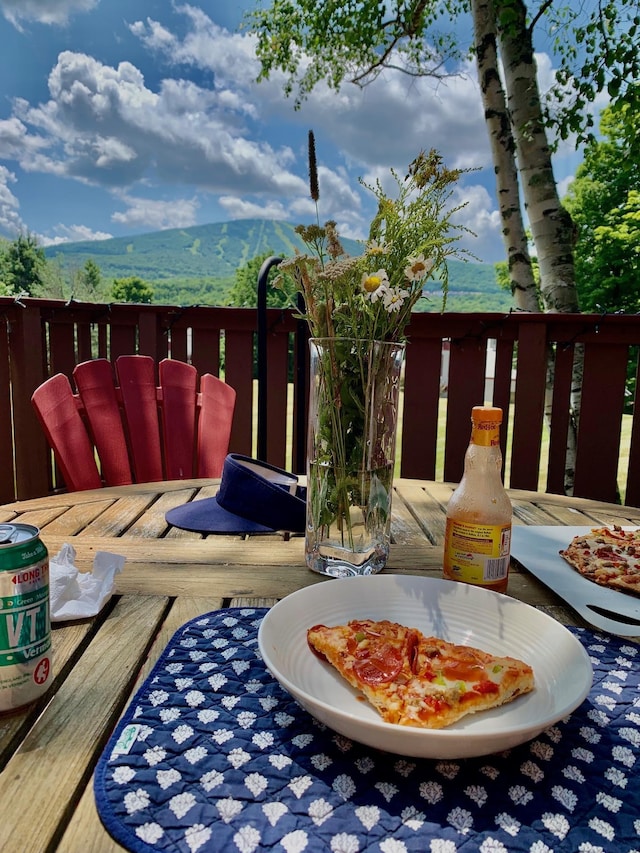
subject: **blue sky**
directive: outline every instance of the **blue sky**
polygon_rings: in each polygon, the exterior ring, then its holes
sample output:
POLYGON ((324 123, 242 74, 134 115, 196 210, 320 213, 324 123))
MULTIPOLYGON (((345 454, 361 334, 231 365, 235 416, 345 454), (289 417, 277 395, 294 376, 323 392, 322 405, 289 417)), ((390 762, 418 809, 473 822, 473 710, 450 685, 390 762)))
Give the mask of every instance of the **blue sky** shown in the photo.
MULTIPOLYGON (((490 263, 503 257, 492 165, 474 69, 438 84, 389 71, 363 90, 346 83, 339 94, 320 85, 298 112, 283 94, 283 79, 277 76, 258 84, 252 37, 238 29, 244 11, 256 5, 246 0, 196 0, 188 4, 163 0, 0 0, 0 235, 12 239, 22 230, 35 234, 43 245, 72 240, 99 239, 241 218, 264 217, 305 223, 316 216, 307 185, 307 133, 314 129, 320 170, 320 216, 337 220, 342 235, 363 239, 372 210, 370 199, 357 180, 386 180, 391 166, 403 171, 421 149, 438 148, 448 166, 477 169, 463 178, 457 199, 467 205, 456 218, 477 234, 465 244, 482 260, 490 263)), ((556 179, 565 188, 580 159, 570 144, 561 150, 555 160, 556 179)), ((552 80, 552 61, 542 52, 538 57, 542 85, 552 80)))

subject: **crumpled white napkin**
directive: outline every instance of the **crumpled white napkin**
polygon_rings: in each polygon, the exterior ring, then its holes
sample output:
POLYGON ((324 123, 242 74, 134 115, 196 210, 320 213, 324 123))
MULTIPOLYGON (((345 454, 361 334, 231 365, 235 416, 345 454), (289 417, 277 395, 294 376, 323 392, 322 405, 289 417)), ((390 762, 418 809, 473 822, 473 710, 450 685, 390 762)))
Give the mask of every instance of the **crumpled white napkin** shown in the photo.
POLYGON ((121 571, 125 562, 125 557, 107 552, 96 552, 92 572, 79 572, 75 565, 76 551, 70 544, 64 544, 56 556, 50 559, 49 565, 50 575, 50 600, 51 622, 66 621, 90 617, 96 615, 111 597, 113 591, 115 575, 121 571))

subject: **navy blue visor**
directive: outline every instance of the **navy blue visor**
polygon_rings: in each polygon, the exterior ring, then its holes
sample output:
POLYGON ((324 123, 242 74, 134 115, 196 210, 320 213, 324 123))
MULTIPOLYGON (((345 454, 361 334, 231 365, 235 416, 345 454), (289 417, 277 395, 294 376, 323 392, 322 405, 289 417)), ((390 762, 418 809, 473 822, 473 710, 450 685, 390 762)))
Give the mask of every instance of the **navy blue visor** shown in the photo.
POLYGON ((306 488, 298 485, 298 476, 261 461, 237 454, 229 454, 225 459, 219 491, 215 497, 190 502, 168 511, 165 517, 167 522, 176 527, 196 532, 229 534, 268 533, 277 531, 304 532, 306 520, 306 488))

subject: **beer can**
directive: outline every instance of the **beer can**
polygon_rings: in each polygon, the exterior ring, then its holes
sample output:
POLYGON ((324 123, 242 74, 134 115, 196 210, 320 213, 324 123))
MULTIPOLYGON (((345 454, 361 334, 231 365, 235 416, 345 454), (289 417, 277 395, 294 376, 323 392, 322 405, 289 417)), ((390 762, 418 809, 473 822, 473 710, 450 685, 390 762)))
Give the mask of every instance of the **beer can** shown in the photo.
POLYGON ((0 714, 11 712, 30 704, 46 691, 52 680, 48 552, 40 538, 38 527, 26 524, 0 524, 0 714))

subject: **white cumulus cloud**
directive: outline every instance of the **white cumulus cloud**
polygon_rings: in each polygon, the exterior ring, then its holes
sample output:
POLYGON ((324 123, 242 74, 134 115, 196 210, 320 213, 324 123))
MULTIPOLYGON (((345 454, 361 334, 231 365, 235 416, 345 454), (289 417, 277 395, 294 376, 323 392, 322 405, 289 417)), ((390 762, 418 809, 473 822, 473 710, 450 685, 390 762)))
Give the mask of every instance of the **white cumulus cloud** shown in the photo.
MULTIPOLYGON (((465 169, 491 169, 491 157, 474 64, 462 64, 459 75, 437 83, 428 79, 416 79, 393 69, 383 72, 374 83, 363 89, 345 82, 338 94, 322 83, 313 90, 299 112, 293 110, 293 101, 283 96, 284 77, 277 72, 260 84, 255 83, 259 70, 253 36, 233 34, 214 24, 202 10, 188 6, 180 7, 189 25, 186 34, 179 36, 151 18, 134 24, 132 30, 146 46, 171 63, 189 65, 212 73, 214 91, 239 100, 246 115, 255 116, 264 124, 280 121, 297 129, 299 135, 310 126, 342 155, 345 169, 326 166, 321 178, 321 219, 335 218, 346 236, 364 237, 371 208, 356 181, 358 174, 369 180, 379 179, 390 189, 389 166, 402 173, 421 150, 435 148, 442 153, 447 167, 465 169)), ((500 228, 496 205, 487 192, 481 199, 486 205, 480 229, 490 247, 501 249, 500 228)), ((306 185, 288 205, 289 218, 307 218, 315 213, 306 185)), ((469 222, 470 209, 460 213, 470 229, 481 219, 479 210, 469 222)), ((304 174, 304 151, 296 151, 300 173, 304 174)), ((323 163, 323 150, 318 148, 318 162, 323 163)))
POLYGON ((162 230, 170 228, 180 228, 189 227, 197 223, 196 215, 199 203, 195 199, 162 200, 133 197, 127 194, 122 194, 121 199, 126 206, 124 211, 117 212, 112 215, 112 221, 134 229, 148 227, 152 230, 162 230))
POLYGON ((84 225, 75 225, 67 226, 63 224, 58 224, 52 229, 55 236, 39 235, 39 241, 42 246, 57 245, 68 242, 87 241, 93 241, 110 239, 113 235, 107 232, 95 231, 84 225))
POLYGON ((287 215, 286 209, 282 203, 276 200, 261 204, 233 196, 220 196, 219 203, 228 215, 230 219, 246 219, 250 218, 263 219, 285 219, 287 215))
POLYGON ((100 0, 0 0, 0 9, 5 18, 19 29, 21 22, 37 22, 43 24, 54 24, 58 25, 65 24, 71 15, 77 12, 87 12, 96 6, 100 0))
POLYGON ((5 167, 0 164, 0 233, 11 234, 9 235, 16 236, 25 229, 19 213, 19 201, 13 193, 9 186, 9 183, 14 183, 16 179, 14 174, 5 167))
MULTIPOLYGON (((247 192, 295 195, 305 190, 303 181, 284 167, 294 159, 287 145, 275 150, 268 142, 254 140, 242 130, 240 116, 217 91, 204 89, 191 81, 165 79, 156 92, 146 87, 142 73, 127 61, 114 68, 84 54, 66 51, 61 54, 49 77, 50 101, 33 106, 21 100, 15 103, 12 129, 16 135, 22 126, 37 134, 38 146, 14 147, 14 154, 26 170, 64 171, 67 176, 96 184, 127 187, 138 181, 152 181, 194 186, 214 192, 247 192)), ((30 134, 22 133, 23 139, 31 140, 30 134)))
MULTIPOLYGON (((171 12, 182 19, 179 31, 173 18, 134 20, 128 28, 154 60, 158 73, 150 82, 132 60, 111 65, 80 51, 62 50, 49 73, 49 98, 37 104, 16 98, 10 116, 0 122, 0 159, 17 163, 22 170, 59 176, 106 189, 116 199, 131 198, 112 220, 126 227, 151 228, 191 224, 197 215, 196 197, 204 210, 212 200, 232 218, 270 212, 293 221, 315 219, 315 206, 309 198, 306 155, 307 129, 316 130, 321 188, 320 219, 335 219, 346 236, 365 237, 374 205, 373 198, 358 185, 357 176, 388 178, 389 166, 403 172, 421 150, 437 148, 449 168, 487 168, 491 159, 473 65, 462 66, 460 75, 438 84, 389 70, 364 90, 345 82, 339 94, 320 83, 298 112, 283 93, 284 77, 277 73, 258 85, 259 64, 255 56, 255 38, 245 33, 232 33, 215 23, 200 7, 175 4, 171 12), (151 197, 163 199, 153 206, 151 197)), ((488 244, 491 238, 501 251, 500 229, 489 193, 476 199, 487 206, 476 214, 488 244)), ((83 3, 45 3, 51 10, 79 10, 83 3)))

